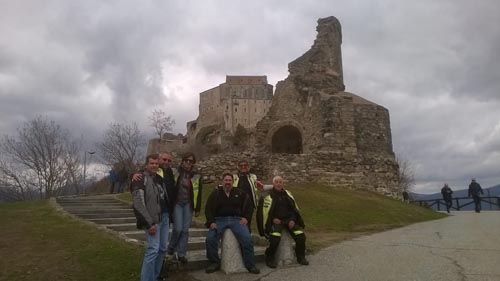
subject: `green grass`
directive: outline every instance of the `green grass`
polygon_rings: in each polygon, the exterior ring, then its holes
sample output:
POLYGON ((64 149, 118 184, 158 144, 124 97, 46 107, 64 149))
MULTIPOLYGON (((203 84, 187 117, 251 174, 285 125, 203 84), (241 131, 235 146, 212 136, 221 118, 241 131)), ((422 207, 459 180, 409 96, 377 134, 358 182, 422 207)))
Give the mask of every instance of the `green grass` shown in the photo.
POLYGON ((36 202, 5 204, 0 204, 0 280, 138 280, 143 256, 143 248, 130 244, 90 226, 61 215, 49 205, 48 201, 36 201, 36 202))
MULTIPOLYGON (((369 191, 340 189, 318 184, 308 184, 304 185, 290 186, 285 187, 292 192, 302 213, 306 226, 306 234, 308 238, 308 248, 313 251, 330 245, 336 242, 366 234, 378 232, 418 222, 442 218, 446 215, 424 208, 413 205, 404 204, 400 201, 369 191)), ((204 186, 201 214, 196 220, 205 223, 204 208, 207 199, 215 185, 204 186)), ((118 195, 123 200, 130 202, 132 196, 128 193, 118 195)), ((252 232, 257 234, 256 222, 252 222, 252 232)))

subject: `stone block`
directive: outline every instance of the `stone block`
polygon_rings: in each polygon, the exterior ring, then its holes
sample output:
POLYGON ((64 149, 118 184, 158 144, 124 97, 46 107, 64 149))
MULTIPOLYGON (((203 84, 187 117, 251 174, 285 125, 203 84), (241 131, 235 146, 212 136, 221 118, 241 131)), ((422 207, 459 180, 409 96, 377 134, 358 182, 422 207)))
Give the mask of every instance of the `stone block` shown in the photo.
POLYGON ((221 261, 221 270, 227 274, 236 273, 248 272, 244 265, 240 246, 238 240, 230 229, 225 229, 222 240, 221 261))
POLYGON ((281 233, 281 238, 280 243, 276 252, 275 257, 276 265, 281 266, 292 264, 296 262, 295 247, 295 242, 287 230, 283 230, 281 233))

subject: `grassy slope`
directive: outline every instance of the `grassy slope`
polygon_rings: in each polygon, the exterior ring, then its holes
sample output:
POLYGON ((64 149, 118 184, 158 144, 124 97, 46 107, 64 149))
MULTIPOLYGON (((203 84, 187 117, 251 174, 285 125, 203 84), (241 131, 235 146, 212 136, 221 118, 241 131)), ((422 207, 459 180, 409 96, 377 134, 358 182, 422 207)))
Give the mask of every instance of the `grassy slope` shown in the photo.
POLYGON ((137 280, 139 274, 143 252, 141 248, 124 242, 109 234, 103 233, 90 226, 60 215, 51 207, 47 201, 38 201, 25 203, 5 204, 0 205, 0 280, 137 280))

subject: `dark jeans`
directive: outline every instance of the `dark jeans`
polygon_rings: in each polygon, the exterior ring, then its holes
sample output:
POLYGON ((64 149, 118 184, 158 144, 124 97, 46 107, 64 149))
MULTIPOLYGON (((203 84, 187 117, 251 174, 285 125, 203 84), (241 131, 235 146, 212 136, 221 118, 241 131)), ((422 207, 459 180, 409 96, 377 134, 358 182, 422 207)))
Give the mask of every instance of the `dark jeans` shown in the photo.
POLYGON ((247 225, 250 233, 251 233, 251 224, 253 216, 254 210, 254 208, 252 208, 252 210, 248 219, 248 221, 247 225))
POLYGON ((281 233, 283 229, 286 229, 294 240, 296 244, 295 251, 297 259, 305 258, 305 242, 306 238, 304 233, 300 228, 296 226, 290 230, 287 225, 283 225, 273 224, 273 228, 270 236, 269 237, 269 243, 270 241, 269 247, 265 250, 266 259, 270 260, 274 260, 276 251, 279 245, 281 238, 281 233), (277 236, 279 232, 280 236, 277 236))
POLYGON ((219 244, 223 234, 226 229, 230 229, 233 233, 239 242, 242 253, 244 265, 248 269, 255 267, 254 246, 247 226, 240 224, 240 217, 215 217, 216 229, 210 229, 207 234, 206 241, 206 247, 207 257, 210 262, 220 264, 220 259, 218 253, 219 244))
POLYGON ((473 198, 475 206, 475 211, 479 213, 481 210, 481 197, 479 196, 473 196, 473 198))
POLYGON ((448 214, 450 211, 451 206, 452 208, 452 201, 450 198, 449 200, 445 200, 445 204, 447 209, 448 214))

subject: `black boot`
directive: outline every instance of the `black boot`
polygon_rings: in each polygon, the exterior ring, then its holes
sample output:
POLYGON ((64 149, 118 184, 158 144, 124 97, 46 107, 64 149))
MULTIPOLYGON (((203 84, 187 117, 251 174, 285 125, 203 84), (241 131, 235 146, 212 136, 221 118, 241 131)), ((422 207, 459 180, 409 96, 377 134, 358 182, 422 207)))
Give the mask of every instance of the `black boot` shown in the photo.
POLYGON ((298 257, 297 260, 298 263, 302 265, 309 265, 309 261, 304 257, 298 257))
POLYGON ((276 261, 275 263, 275 258, 273 257, 266 257, 266 261, 265 261, 267 266, 270 268, 276 268, 277 266, 276 261))

